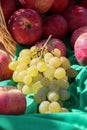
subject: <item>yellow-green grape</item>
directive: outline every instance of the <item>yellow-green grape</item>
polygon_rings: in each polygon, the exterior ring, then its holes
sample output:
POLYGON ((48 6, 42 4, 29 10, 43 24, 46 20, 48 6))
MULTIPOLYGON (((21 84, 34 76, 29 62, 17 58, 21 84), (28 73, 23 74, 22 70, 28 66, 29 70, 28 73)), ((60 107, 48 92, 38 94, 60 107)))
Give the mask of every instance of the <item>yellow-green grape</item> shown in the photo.
POLYGON ((46 71, 44 72, 43 73, 44 77, 48 78, 49 80, 53 80, 54 76, 55 68, 52 66, 48 64, 47 67, 46 71))
POLYGON ((34 95, 34 100, 36 103, 40 103, 45 100, 46 100, 46 95, 43 93, 38 93, 34 95))
POLYGON ((31 53, 30 49, 25 49, 21 50, 21 52, 19 53, 19 57, 23 57, 27 56, 31 57, 32 53, 31 53))
POLYGON ((50 83, 50 80, 48 78, 44 77, 40 80, 40 81, 43 86, 45 87, 49 87, 50 83))
POLYGON ((14 71, 15 71, 17 66, 18 66, 19 62, 15 60, 13 60, 13 61, 9 63, 9 69, 10 69, 14 71))
POLYGON ((61 65, 61 61, 60 58, 56 57, 53 57, 49 59, 49 64, 56 68, 60 66, 61 65))
POLYGON ((62 79, 66 74, 66 72, 64 68, 60 67, 56 69, 54 73, 54 77, 57 79, 62 79))
POLYGON ((24 83, 22 82, 18 82, 17 85, 17 89, 18 89, 22 91, 22 89, 24 85, 24 83))
POLYGON ((33 77, 32 83, 33 82, 34 83, 41 80, 43 78, 42 74, 38 73, 37 76, 33 77))
POLYGON ((45 113, 49 111, 49 106, 50 102, 48 101, 42 101, 39 106, 39 113, 45 113))
POLYGON ((53 79, 51 82, 50 86, 49 84, 49 89, 50 91, 54 91, 58 92, 60 88, 60 85, 59 87, 58 83, 56 79, 53 79))
POLYGON ((16 71, 20 72, 25 70, 29 67, 24 63, 19 64, 16 68, 16 71))
POLYGON ((38 62, 42 60, 38 57, 33 59, 32 59, 30 63, 30 66, 37 65, 38 62))
POLYGON ((18 57, 18 60, 21 65, 22 64, 24 63, 28 65, 30 64, 31 58, 30 57, 25 55, 26 56, 18 57))
POLYGON ((33 65, 34 66, 30 66, 27 70, 27 73, 32 77, 33 77, 37 76, 38 72, 37 66, 33 65))
POLYGON ((18 73, 18 77, 17 78, 18 82, 23 82, 24 77, 27 75, 27 71, 25 70, 22 71, 18 73))
POLYGON ((38 90, 42 87, 42 85, 40 81, 35 82, 32 86, 32 93, 36 94, 38 90))
POLYGON ((68 68, 67 71, 67 76, 70 78, 75 78, 77 76, 78 72, 73 68, 68 68))
POLYGON ((43 86, 44 87, 39 88, 37 92, 37 94, 44 94, 46 97, 49 90, 48 88, 43 86))
POLYGON ((62 87, 66 89, 69 87, 69 83, 68 80, 60 79, 58 81, 57 79, 58 85, 58 86, 62 87))
POLYGON ((58 101, 59 100, 59 96, 58 92, 54 91, 49 91, 47 95, 48 100, 52 102, 53 101, 58 101))
POLYGON ((56 113, 61 111, 61 107, 59 103, 55 101, 54 101, 50 103, 49 106, 49 111, 52 113, 56 113))
POLYGON ((61 63, 61 67, 62 67, 66 70, 71 67, 69 66, 71 65, 69 59, 66 57, 62 56, 60 57, 61 63))
POLYGON ((37 68, 39 72, 43 72, 46 71, 47 67, 46 63, 44 62, 38 62, 37 64, 37 68))
POLYGON ((25 85, 22 87, 22 90, 23 94, 31 94, 32 93, 31 90, 31 86, 25 85))
POLYGON ((12 79, 16 82, 18 82, 18 77, 19 73, 16 71, 14 71, 12 77, 12 79))
POLYGON ((61 88, 59 92, 60 97, 59 97, 61 101, 64 101, 69 99, 70 97, 70 93, 66 90, 67 89, 61 88))
POLYGON ((49 52, 47 52, 44 56, 44 61, 47 63, 50 61, 48 60, 54 56, 49 52))
POLYGON ((32 77, 28 75, 26 75, 25 77, 24 75, 23 82, 24 83, 27 85, 31 84, 32 82, 32 77))
POLYGON ((64 108, 62 107, 60 112, 68 112, 70 111, 66 108, 64 108))
POLYGON ((52 50, 52 54, 57 57, 60 57, 61 56, 61 52, 60 49, 56 48, 55 48, 52 50))

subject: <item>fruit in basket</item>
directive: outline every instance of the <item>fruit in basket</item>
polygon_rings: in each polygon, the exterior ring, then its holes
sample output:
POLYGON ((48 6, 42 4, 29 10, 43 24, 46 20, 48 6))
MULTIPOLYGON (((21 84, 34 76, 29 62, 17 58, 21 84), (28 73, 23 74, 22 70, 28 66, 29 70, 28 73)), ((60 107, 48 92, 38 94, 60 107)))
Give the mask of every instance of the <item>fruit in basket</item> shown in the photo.
MULTIPOLYGON (((55 38, 51 38, 48 42, 47 44, 48 50, 48 51, 52 52, 50 51, 54 50, 53 52, 54 54, 57 50, 57 54, 64 56, 66 56, 66 47, 63 41, 59 39, 55 38), (57 49, 59 49, 61 52, 61 54, 59 54, 57 49)), ((43 48, 41 47, 45 44, 46 40, 47 39, 42 39, 44 40, 41 40, 37 42, 36 41, 36 45, 35 43, 36 47, 41 48, 43 48)))
POLYGON ((49 35, 52 35, 53 38, 57 38, 61 39, 65 37, 67 33, 68 29, 68 27, 67 23, 65 19, 62 15, 61 15, 56 14, 52 15, 44 17, 43 22, 43 37, 47 38, 49 35))
POLYGON ((8 53, 3 50, 0 50, 0 81, 10 79, 12 77, 13 71, 9 69, 9 67, 8 66, 11 61, 12 61, 8 54, 8 53))
POLYGON ((54 1, 50 9, 51 12, 54 13, 62 13, 60 12, 65 11, 63 10, 67 7, 69 0, 65 0, 57 1, 59 0, 54 0, 54 1))
POLYGON ((87 65, 87 33, 84 33, 80 35, 77 39, 74 46, 74 50, 75 56, 79 64, 83 65, 87 65))
POLYGON ((32 45, 41 38, 42 32, 42 20, 40 16, 35 10, 29 9, 20 9, 15 12, 14 13, 10 18, 8 22, 8 26, 9 30, 13 37, 19 44, 28 45, 32 45))
POLYGON ((74 45, 77 38, 83 33, 87 32, 87 26, 83 26, 79 28, 74 31, 71 36, 71 40, 70 45, 71 43, 72 48, 74 48, 74 45))
POLYGON ((4 87, 0 87, 0 114, 10 114, 8 115, 12 114, 16 114, 15 115, 19 114, 23 114, 25 112, 26 106, 26 101, 25 97, 21 91, 12 86, 2 86, 4 87))
POLYGON ((69 27, 69 31, 72 32, 76 29, 83 26, 87 26, 87 9, 81 6, 75 5, 73 6, 72 6, 68 8, 64 11, 63 15, 67 21, 69 27))
POLYGON ((29 0, 19 0, 22 5, 26 8, 30 8, 36 10, 37 12, 42 14, 47 12, 50 8, 52 5, 54 0, 43 0, 45 1, 41 0, 31 0, 33 1, 29 0))
POLYGON ((1 5, 4 15, 4 16, 7 23, 10 17, 14 12, 16 9, 16 4, 15 0, 1 0, 1 5))

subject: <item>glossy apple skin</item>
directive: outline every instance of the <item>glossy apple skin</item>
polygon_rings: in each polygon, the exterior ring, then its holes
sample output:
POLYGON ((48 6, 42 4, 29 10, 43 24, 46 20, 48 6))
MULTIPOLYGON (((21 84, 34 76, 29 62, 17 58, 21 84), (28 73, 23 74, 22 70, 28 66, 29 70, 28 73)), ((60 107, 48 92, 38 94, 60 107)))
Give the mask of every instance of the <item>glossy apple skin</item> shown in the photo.
POLYGON ((65 9, 68 5, 69 0, 54 0, 54 1, 50 9, 51 12, 54 13, 58 13, 56 14, 60 13, 65 10, 65 9))
POLYGON ((77 39, 74 46, 74 50, 75 56, 77 60, 80 65, 87 65, 87 33, 84 33, 80 35, 77 39))
POLYGON ((16 9, 16 4, 15 0, 1 0, 1 4, 4 15, 6 22, 7 23, 10 17, 14 12, 16 9))
POLYGON ((70 33, 71 32, 72 32, 76 29, 83 26, 87 26, 87 9, 83 7, 77 5, 73 5, 75 6, 72 6, 68 8, 64 11, 63 15, 67 21, 70 33))
POLYGON ((65 37, 68 31, 68 27, 67 23, 65 19, 62 15, 60 15, 54 14, 56 15, 51 15, 44 18, 43 23, 43 37, 46 38, 50 36, 48 35, 52 35, 53 38, 57 38, 61 39, 65 37))
POLYGON ((11 59, 7 53, 8 52, 6 52, 3 50, 4 51, 0 50, 0 81, 6 80, 12 78, 13 71, 9 69, 8 64, 9 66, 9 64, 12 60, 11 59))
POLYGON ((73 49, 74 47, 74 45, 77 38, 83 33, 87 32, 87 26, 83 26, 77 29, 72 33, 71 38, 70 44, 73 49))
POLYGON ((16 11, 11 17, 8 22, 8 26, 9 30, 13 37, 19 44, 26 45, 34 45, 36 41, 37 41, 41 38, 42 32, 42 21, 41 17, 35 10, 29 9, 20 9, 16 11))
POLYGON ((54 1, 55 0, 43 0, 45 1, 41 0, 31 0, 33 1, 29 0, 19 0, 22 5, 26 8, 34 9, 35 10, 39 13, 42 14, 47 12, 51 7, 54 1))
MULTIPOLYGON (((48 50, 51 52, 51 51, 56 48, 60 49, 61 53, 62 56, 66 56, 66 47, 63 41, 59 39, 53 38, 47 43, 48 50)), ((44 39, 39 41, 38 41, 35 45, 40 48, 42 48, 46 41, 46 39, 44 39)))
POLYGON ((12 86, 2 86, 4 87, 0 87, 0 114, 10 114, 8 115, 12 114, 14 115, 23 114, 25 112, 26 106, 26 101, 25 97, 21 91, 12 86))

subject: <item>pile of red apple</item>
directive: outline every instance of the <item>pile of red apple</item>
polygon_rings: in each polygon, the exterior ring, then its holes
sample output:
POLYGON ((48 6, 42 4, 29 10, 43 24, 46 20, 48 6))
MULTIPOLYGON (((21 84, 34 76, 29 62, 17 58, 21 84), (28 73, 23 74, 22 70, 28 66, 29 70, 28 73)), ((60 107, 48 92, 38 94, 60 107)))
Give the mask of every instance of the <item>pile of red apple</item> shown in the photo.
MULTIPOLYGON (((52 37, 48 45, 51 50, 54 48, 58 48, 61 50, 61 54, 65 56, 67 55, 65 50, 67 50, 66 45, 63 41, 64 38, 68 36, 70 39, 70 43, 69 45, 74 51, 75 56, 77 60, 80 65, 87 65, 87 0, 59 0, 61 1, 55 0, 1 0, 1 4, 3 12, 8 29, 8 30, 11 34, 14 40, 19 44, 25 46, 29 46, 27 47, 34 45, 42 46, 50 35, 52 35, 52 37)), ((6 56, 6 53, 2 51, 2 53, 0 50, 0 81, 5 80, 11 78, 12 74, 12 71, 8 69, 8 64, 9 64, 11 60, 7 54, 6 56)), ((1 46, 0 49, 2 49, 1 46)))

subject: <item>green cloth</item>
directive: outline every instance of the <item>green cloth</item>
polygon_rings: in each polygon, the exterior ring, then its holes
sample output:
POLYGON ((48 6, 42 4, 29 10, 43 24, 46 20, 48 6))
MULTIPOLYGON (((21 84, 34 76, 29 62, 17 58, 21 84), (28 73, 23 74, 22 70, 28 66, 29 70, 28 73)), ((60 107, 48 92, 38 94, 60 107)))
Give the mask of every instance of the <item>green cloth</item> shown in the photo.
MULTIPOLYGON (((67 56, 72 64, 70 65, 78 71, 78 74, 75 79, 73 79, 70 85, 69 90, 71 94, 71 96, 69 100, 68 100, 64 103, 65 107, 69 109, 70 111, 71 112, 64 113, 46 114, 39 114, 37 111, 37 104, 34 102, 33 97, 35 95, 31 94, 24 97, 26 97, 27 105, 25 113, 22 115, 0 115, 0 130, 87 130, 87 98, 87 66, 80 66, 77 62, 75 58, 73 50, 71 49, 68 41, 66 41, 67 51, 67 56)), ((11 79, 8 80, 0 82, 0 86, 11 85, 17 86, 16 85, 16 83, 11 79)), ((14 58, 17 59, 19 52, 24 48, 26 47, 19 45, 17 47, 17 51, 14 58)))

